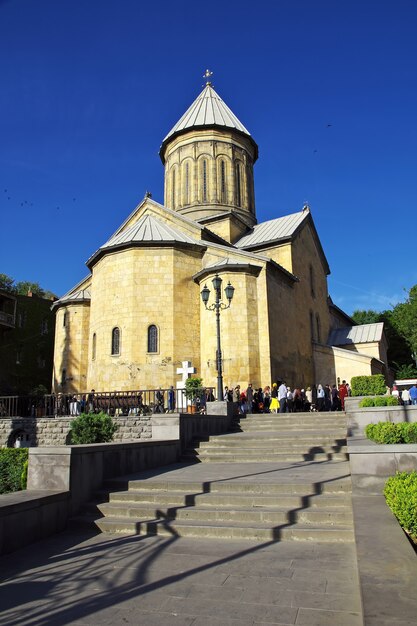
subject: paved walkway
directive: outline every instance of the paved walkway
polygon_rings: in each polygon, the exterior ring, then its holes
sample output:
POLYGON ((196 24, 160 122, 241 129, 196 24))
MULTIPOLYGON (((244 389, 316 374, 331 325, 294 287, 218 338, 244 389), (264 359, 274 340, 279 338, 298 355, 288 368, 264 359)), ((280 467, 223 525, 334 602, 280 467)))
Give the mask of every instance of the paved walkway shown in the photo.
MULTIPOLYGON (((361 626, 363 622, 355 543, 276 542, 254 543, 249 541, 181 538, 174 534, 169 538, 85 534, 66 532, 12 554, 0 558, 0 624, 14 625, 107 624, 131 624, 167 626, 262 626, 267 624, 317 626, 361 626)), ((155 479, 190 481, 201 480, 212 481, 235 477, 259 481, 274 480, 278 471, 282 480, 306 480, 321 482, 344 479, 349 475, 349 463, 336 462, 289 464, 204 464, 155 469, 155 479)))

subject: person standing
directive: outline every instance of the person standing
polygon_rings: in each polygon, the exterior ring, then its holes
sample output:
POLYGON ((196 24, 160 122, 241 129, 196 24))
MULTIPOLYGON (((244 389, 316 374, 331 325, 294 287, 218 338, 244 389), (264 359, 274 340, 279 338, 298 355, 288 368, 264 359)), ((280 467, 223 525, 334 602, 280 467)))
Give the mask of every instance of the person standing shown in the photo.
POLYGON ((278 393, 279 411, 281 413, 283 413, 287 411, 287 388, 284 381, 282 381, 278 389, 278 393))
POLYGON ((271 393, 271 398, 269 406, 270 411, 274 413, 277 413, 279 408, 278 397, 278 388, 277 383, 273 383, 271 393))
POLYGON ((318 411, 322 411, 324 407, 325 395, 324 389, 323 388, 321 384, 319 384, 317 388, 317 409, 318 411))
POLYGON ((408 406, 410 403, 410 394, 408 389, 404 389, 401 394, 401 398, 403 405, 408 406))
POLYGON ((252 385, 250 382, 246 391, 246 403, 247 411, 250 415, 253 411, 253 390, 252 385))
POLYGON ((339 387, 339 395, 341 406, 341 408, 344 412, 345 408, 345 399, 349 394, 349 390, 345 380, 343 380, 341 385, 339 387))
POLYGON ((172 385, 169 389, 168 394, 168 412, 172 413, 175 409, 175 403, 176 405, 175 398, 175 393, 174 388, 172 385))
POLYGON ((415 384, 409 389, 410 400, 412 405, 417 405, 417 388, 415 384))

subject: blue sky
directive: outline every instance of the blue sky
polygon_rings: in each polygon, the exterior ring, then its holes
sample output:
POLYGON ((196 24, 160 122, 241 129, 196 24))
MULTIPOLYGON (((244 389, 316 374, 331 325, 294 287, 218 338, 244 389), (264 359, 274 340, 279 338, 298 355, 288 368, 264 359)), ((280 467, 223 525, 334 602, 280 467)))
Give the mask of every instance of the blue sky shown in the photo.
POLYGON ((259 159, 255 167, 256 207, 259 222, 300 210, 307 200, 331 268, 329 291, 335 303, 350 313, 357 308, 385 309, 405 298, 404 290, 417 283, 416 240, 417 156, 417 3, 413 0, 257 0, 211 0, 210 4, 184 0, 144 3, 132 0, 0 0, 0 198, 1 226, 0 271, 20 280, 32 280, 61 296, 88 273, 84 262, 114 231, 150 189, 155 200, 163 203, 163 168, 158 155, 161 140, 202 90, 204 69, 212 69, 215 89, 259 144, 259 159))

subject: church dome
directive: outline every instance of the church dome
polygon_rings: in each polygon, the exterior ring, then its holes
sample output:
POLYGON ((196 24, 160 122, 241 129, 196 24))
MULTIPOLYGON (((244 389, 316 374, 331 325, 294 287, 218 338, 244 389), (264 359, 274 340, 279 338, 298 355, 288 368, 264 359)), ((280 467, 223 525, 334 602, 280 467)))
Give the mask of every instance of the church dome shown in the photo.
POLYGON ((258 148, 250 133, 220 97, 214 89, 209 81, 203 90, 179 120, 172 128, 163 140, 160 150, 161 159, 165 164, 165 154, 166 144, 176 136, 191 129, 218 127, 232 129, 247 136, 251 141, 255 150, 254 162, 258 156, 258 148))
MULTIPOLYGON (((258 157, 258 146, 247 129, 223 101, 208 80, 203 90, 165 137, 160 148, 160 156, 165 168, 164 205, 199 223, 208 225, 217 234, 228 241, 236 240, 256 223, 253 166, 258 157)), ((207 80, 212 74, 207 69, 205 76, 207 80)))

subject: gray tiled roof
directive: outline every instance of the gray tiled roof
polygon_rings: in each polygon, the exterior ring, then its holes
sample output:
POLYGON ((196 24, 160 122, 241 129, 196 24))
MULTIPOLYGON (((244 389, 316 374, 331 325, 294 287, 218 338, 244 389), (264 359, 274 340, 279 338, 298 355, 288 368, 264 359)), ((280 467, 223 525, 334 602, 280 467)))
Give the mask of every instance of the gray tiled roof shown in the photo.
POLYGON ((83 289, 73 290, 69 291, 63 296, 52 304, 51 309, 55 308, 55 307, 65 303, 69 303, 76 304, 77 302, 81 302, 91 300, 91 293, 90 289, 91 285, 89 285, 83 289))
POLYGON ((190 128, 205 126, 219 126, 233 128, 245 134, 250 136, 249 132, 243 125, 215 91, 212 86, 208 84, 180 119, 165 137, 162 143, 165 143, 172 135, 190 128))
POLYGON ((179 230, 158 219, 148 214, 141 217, 135 224, 111 237, 99 250, 102 250, 129 243, 148 242, 176 242, 194 244, 199 242, 179 230))
POLYGON ((329 345, 340 346, 352 344, 371 343, 380 341, 382 339, 384 323, 381 322, 377 323, 360 325, 349 327, 338 328, 331 331, 329 336, 328 343, 329 345))
POLYGON ((264 244, 282 239, 287 239, 292 236, 303 221, 310 213, 309 209, 305 207, 302 211, 261 223, 253 227, 250 233, 244 236, 234 244, 239 248, 246 248, 264 244))

